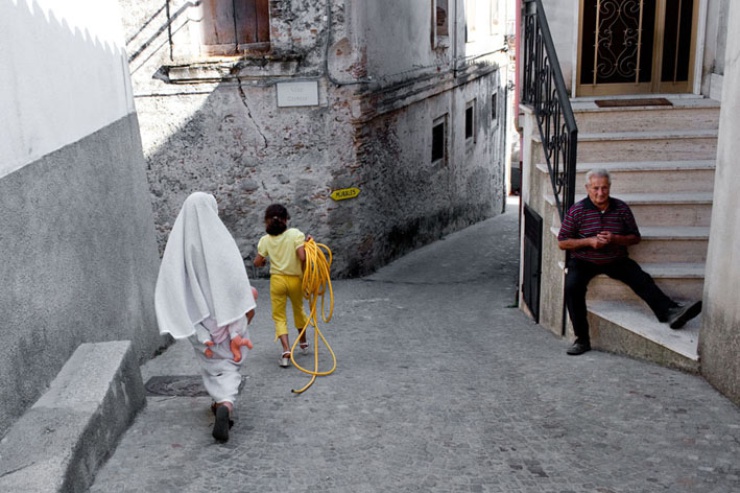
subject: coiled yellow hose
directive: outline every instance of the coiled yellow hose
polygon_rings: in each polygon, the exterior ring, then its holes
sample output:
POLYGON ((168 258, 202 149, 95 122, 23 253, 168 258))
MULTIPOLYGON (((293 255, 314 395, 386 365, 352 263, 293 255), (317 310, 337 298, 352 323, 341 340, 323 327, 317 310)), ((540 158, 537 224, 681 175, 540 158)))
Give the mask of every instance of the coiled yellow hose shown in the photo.
POLYGON ((319 329, 318 324, 317 302, 321 298, 321 319, 327 324, 333 317, 334 299, 330 276, 330 269, 332 261, 332 252, 326 245, 316 242, 311 238, 304 244, 306 259, 302 284, 303 296, 309 301, 310 311, 308 321, 291 347, 291 360, 294 366, 303 372, 311 375, 311 380, 302 388, 297 390, 293 389, 292 392, 299 394, 307 390, 314 382, 318 376, 327 376, 335 371, 337 364, 336 356, 328 342, 319 329), (294 355, 296 347, 304 336, 309 326, 314 326, 314 369, 310 370, 302 367, 296 362, 294 355), (333 362, 331 369, 327 371, 319 371, 319 339, 325 345, 331 355, 333 362), (329 298, 328 308, 325 302, 325 296, 328 292, 329 298))

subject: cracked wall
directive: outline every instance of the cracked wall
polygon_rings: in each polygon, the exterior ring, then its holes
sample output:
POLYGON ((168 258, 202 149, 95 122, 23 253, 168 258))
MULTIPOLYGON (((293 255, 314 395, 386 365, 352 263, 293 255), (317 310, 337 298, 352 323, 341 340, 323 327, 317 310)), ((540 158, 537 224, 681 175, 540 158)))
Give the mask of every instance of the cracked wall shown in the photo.
MULTIPOLYGON (((393 53, 398 60, 389 65, 381 59, 395 44, 387 27, 374 33, 372 26, 378 9, 356 1, 315 2, 306 0, 270 1, 271 46, 267 52, 249 53, 235 59, 190 60, 186 2, 170 1, 166 10, 158 2, 122 0, 130 53, 137 53, 130 63, 161 252, 183 200, 196 189, 215 194, 226 225, 234 235, 245 259, 254 258, 258 239, 263 233, 263 210, 273 202, 284 203, 292 215, 291 224, 329 245, 334 253, 333 277, 365 275, 408 251, 501 211, 504 185, 503 129, 489 120, 491 94, 502 92, 506 70, 494 55, 451 72, 450 52, 430 51, 428 37, 420 25, 404 40, 425 45, 393 53), (316 83, 318 105, 281 107, 277 102, 277 84, 295 81, 316 83), (431 121, 443 113, 449 115, 450 140, 448 165, 442 167, 430 165, 431 121), (476 145, 471 147, 461 136, 466 102, 479 99, 476 145), (329 197, 333 190, 350 187, 362 190, 357 198, 336 202, 329 197), (415 68, 421 51, 426 52, 423 69, 415 68)), ((417 9, 386 1, 387 18, 398 18, 398 24, 427 22, 417 9)), ((251 275, 267 275, 266 268, 259 272, 250 269, 251 275)))

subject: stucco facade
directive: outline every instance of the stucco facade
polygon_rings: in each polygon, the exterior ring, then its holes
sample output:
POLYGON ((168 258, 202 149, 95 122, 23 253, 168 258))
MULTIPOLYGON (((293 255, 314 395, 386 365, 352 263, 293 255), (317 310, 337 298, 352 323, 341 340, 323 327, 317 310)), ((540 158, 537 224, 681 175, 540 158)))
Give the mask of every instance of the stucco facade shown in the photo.
POLYGON ((141 126, 160 249, 183 200, 195 189, 214 193, 245 258, 252 259, 263 228, 263 211, 272 202, 284 203, 292 215, 291 224, 324 242, 334 251, 333 277, 363 275, 414 248, 501 211, 505 204, 507 160, 505 150, 508 57, 504 52, 505 2, 477 1, 478 16, 467 16, 463 0, 445 2, 448 34, 439 37, 433 23, 437 1, 269 1, 270 44, 229 57, 202 56, 193 47, 198 18, 189 3, 176 0, 162 10, 161 2, 121 0, 137 110, 141 126), (444 121, 444 158, 432 159, 433 126, 444 121), (337 201, 331 198, 332 192, 347 188, 360 189, 358 197, 337 201), (474 33, 467 18, 478 18, 474 33))
MULTIPOLYGON (((740 208, 740 200, 737 193, 737 185, 740 181, 740 169, 737 158, 740 148, 737 136, 740 131, 740 117, 737 110, 740 105, 740 37, 736 29, 728 34, 726 56, 724 63, 724 87, 720 120, 720 131, 716 173, 714 203, 704 291, 704 316, 699 348, 702 361, 702 372, 710 382, 740 405, 740 309, 738 303, 740 288, 740 217, 737 213, 740 208)), ((740 5, 733 3, 729 10, 727 21, 728 25, 737 25, 740 20, 740 5)))
POLYGON ((131 340, 141 361, 152 356, 161 343, 153 311, 153 294, 158 258, 142 150, 116 4, 106 1, 77 2, 63 7, 52 1, 0 1, 0 88, 0 200, 0 276, 4 283, 0 300, 2 344, 0 348, 0 436, 41 395, 80 343, 113 340, 131 340))

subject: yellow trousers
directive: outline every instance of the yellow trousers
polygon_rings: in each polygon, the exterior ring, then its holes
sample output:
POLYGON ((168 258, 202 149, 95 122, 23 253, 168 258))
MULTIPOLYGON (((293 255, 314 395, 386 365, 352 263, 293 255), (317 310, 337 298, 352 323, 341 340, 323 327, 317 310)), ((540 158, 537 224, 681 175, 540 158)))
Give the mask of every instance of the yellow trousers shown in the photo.
POLYGON ((273 274, 270 278, 270 292, 272 307, 272 313, 275 324, 276 339, 283 335, 288 335, 287 322, 287 314, 286 310, 288 298, 292 307, 295 326, 298 330, 302 329, 307 323, 307 317, 305 313, 303 305, 302 278, 298 276, 278 275, 273 274))

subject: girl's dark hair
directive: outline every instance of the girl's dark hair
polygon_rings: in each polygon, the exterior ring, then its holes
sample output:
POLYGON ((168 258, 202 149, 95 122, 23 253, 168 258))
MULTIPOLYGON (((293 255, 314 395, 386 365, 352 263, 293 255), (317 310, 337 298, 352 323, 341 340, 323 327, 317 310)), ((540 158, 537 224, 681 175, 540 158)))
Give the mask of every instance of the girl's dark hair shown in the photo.
POLYGON ((276 236, 282 234, 287 228, 287 221, 291 218, 286 208, 280 204, 273 204, 268 206, 265 212, 266 232, 270 235, 276 236))

